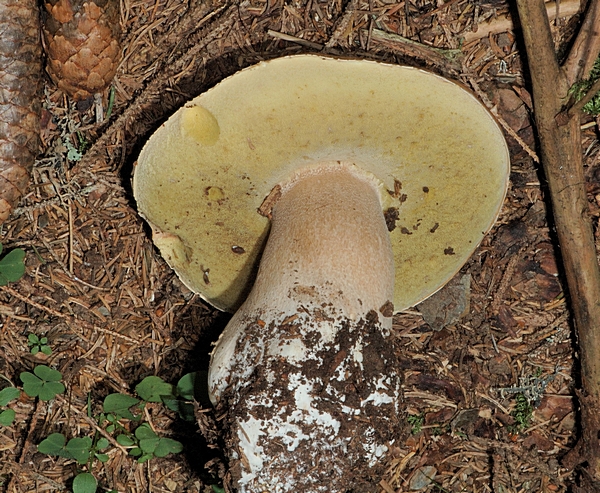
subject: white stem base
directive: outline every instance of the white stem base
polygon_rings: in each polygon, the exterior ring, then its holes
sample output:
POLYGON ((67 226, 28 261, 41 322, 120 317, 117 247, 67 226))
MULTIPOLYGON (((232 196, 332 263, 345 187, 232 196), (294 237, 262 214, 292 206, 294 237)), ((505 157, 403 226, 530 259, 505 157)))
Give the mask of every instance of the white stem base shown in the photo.
POLYGON ((226 436, 239 492, 324 492, 369 489, 367 471, 375 467, 385 452, 399 413, 400 377, 396 370, 394 344, 390 337, 394 272, 392 252, 376 184, 350 164, 329 163, 304 172, 282 187, 282 196, 274 206, 272 228, 253 290, 246 301, 227 326, 213 353, 209 375, 209 387, 213 401, 227 413, 226 436))

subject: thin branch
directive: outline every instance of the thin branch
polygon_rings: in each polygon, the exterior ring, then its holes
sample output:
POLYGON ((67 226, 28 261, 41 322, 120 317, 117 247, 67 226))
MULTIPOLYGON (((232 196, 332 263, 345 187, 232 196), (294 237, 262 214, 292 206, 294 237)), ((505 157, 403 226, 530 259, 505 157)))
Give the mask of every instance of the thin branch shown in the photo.
POLYGON ((275 38, 290 42, 296 43, 319 51, 323 50, 324 46, 323 44, 317 43, 294 36, 277 31, 269 29, 267 32, 268 35, 275 38))
POLYGON ((564 125, 559 125, 555 118, 566 100, 569 85, 563 72, 559 69, 553 47, 549 24, 545 12, 543 0, 516 0, 524 37, 532 83, 535 120, 540 141, 541 159, 550 191, 553 213, 571 300, 571 305, 579 338, 582 369, 582 384, 585 392, 600 399, 600 330, 600 303, 600 276, 583 172, 579 115, 572 116, 564 125))
POLYGON ((579 114, 582 110, 584 106, 592 100, 600 90, 600 79, 598 79, 587 92, 585 96, 577 102, 570 108, 568 112, 570 116, 574 116, 579 114))
POLYGON ((600 53, 600 0, 590 0, 585 17, 579 32, 563 66, 570 85, 578 81, 588 77, 594 63, 600 53))
POLYGON ((545 6, 543 0, 517 0, 517 4, 527 53, 527 61, 532 80, 533 89, 537 94, 537 101, 545 101, 545 109, 552 101, 556 107, 552 116, 556 115, 562 107, 562 101, 557 102, 557 89, 559 98, 567 99, 568 86, 565 76, 558 63, 545 6))
MULTIPOLYGON (((465 33, 464 38, 465 43, 487 37, 491 34, 496 34, 514 30, 514 23, 511 14, 503 14, 475 26, 477 30, 465 33)), ((579 12, 580 6, 580 0, 563 0, 558 3, 554 2, 549 2, 545 4, 547 14, 550 20, 557 18, 571 17, 579 12)))
POLYGON ((371 36, 371 42, 384 46, 397 53, 407 56, 413 57, 424 61, 428 64, 435 66, 445 72, 452 71, 456 73, 462 71, 462 61, 463 55, 461 50, 447 49, 443 49, 430 46, 406 38, 396 34, 377 29, 372 29, 371 36))
MULTIPOLYGON (((579 396, 582 435, 577 445, 565 458, 565 464, 571 468, 583 463, 585 471, 582 486, 573 491, 600 492, 600 443, 598 439, 600 428, 600 333, 600 272, 585 185, 581 148, 580 113, 563 113, 564 121, 559 122, 557 116, 567 100, 570 81, 557 63, 543 0, 516 0, 524 38, 532 84, 535 121, 540 143, 540 155, 549 189, 553 216, 568 288, 571 309, 577 334, 581 371, 582 391, 579 396)), ((598 35, 590 33, 578 38, 579 48, 574 52, 583 55, 580 50, 598 35)), ((581 76, 584 65, 570 60, 570 77, 581 76)), ((598 0, 592 0, 584 26, 598 7, 598 0)), ((584 63, 589 59, 583 56, 584 63)))

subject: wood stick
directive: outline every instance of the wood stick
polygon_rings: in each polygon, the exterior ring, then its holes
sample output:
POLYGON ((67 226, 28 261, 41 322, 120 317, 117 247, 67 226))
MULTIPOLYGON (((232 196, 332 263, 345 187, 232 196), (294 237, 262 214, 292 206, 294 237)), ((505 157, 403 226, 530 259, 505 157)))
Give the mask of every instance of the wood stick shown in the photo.
POLYGON ((462 69, 462 61, 463 55, 461 50, 443 49, 430 46, 406 38, 396 34, 377 29, 372 29, 371 36, 371 41, 376 44, 380 44, 397 53, 413 57, 435 66, 444 71, 451 71, 460 72, 462 69))
MULTIPOLYGON (((514 23, 512 17, 508 14, 504 14, 496 17, 491 20, 482 23, 477 26, 477 31, 467 32, 464 37, 465 44, 466 43, 489 36, 491 34, 498 34, 503 32, 512 31, 514 28, 514 23)), ((549 2, 545 4, 546 10, 546 14, 549 20, 553 20, 557 18, 557 13, 559 18, 570 17, 578 13, 580 8, 580 0, 561 0, 558 5, 558 9, 556 2, 549 2)))
POLYGON ((566 60, 564 64, 564 68, 568 79, 571 85, 578 80, 584 79, 588 78, 593 65, 600 51, 600 38, 598 31, 600 24, 600 2, 597 0, 590 0, 584 20, 566 60))
POLYGON ((570 299, 570 304, 577 334, 581 369, 581 381, 582 391, 580 397, 582 428, 583 433, 576 448, 567 457, 565 464, 570 468, 586 462, 586 473, 582 479, 582 488, 573 490, 590 493, 597 491, 600 478, 600 443, 598 439, 600 428, 600 332, 600 272, 586 193, 581 150, 580 113, 575 115, 567 114, 566 122, 556 118, 568 101, 570 82, 565 71, 558 65, 546 9, 542 0, 516 0, 524 38, 532 84, 535 120, 540 141, 541 159, 550 194, 553 216, 559 243, 570 299))

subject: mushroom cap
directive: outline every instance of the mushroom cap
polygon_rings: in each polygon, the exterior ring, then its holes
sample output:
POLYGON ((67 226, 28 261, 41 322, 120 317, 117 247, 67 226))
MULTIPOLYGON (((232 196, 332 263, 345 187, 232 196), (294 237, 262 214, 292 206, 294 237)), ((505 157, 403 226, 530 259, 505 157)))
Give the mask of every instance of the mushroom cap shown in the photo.
POLYGON ((152 225, 154 243, 185 285, 220 310, 235 311, 249 291, 269 229, 269 220, 256 212, 267 196, 298 169, 326 161, 349 161, 379 180, 382 208, 394 229, 390 232, 396 270, 394 305, 396 311, 415 305, 442 287, 463 265, 495 222, 506 193, 509 174, 509 156, 506 142, 494 118, 471 93, 458 84, 421 69, 362 60, 337 59, 314 55, 296 55, 259 63, 235 74, 186 104, 152 135, 139 156, 133 179, 133 189, 140 214, 152 225))

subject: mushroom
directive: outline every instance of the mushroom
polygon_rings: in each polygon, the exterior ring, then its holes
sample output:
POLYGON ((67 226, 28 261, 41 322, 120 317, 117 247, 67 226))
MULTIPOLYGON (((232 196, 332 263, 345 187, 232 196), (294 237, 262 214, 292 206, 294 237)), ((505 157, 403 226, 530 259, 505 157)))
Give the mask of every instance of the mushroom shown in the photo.
POLYGON ((508 187, 509 159, 505 140, 493 117, 472 94, 455 83, 419 69, 360 60, 342 60, 313 55, 298 55, 267 61, 238 72, 186 104, 155 132, 141 151, 132 183, 140 214, 151 224, 155 245, 184 283, 217 308, 235 312, 212 352, 209 374, 209 391, 212 402, 225 413, 224 429, 232 473, 239 492, 272 492, 370 491, 402 416, 401 376, 397 361, 398 346, 391 331, 392 315, 423 300, 444 285, 463 265, 495 222, 508 187))

